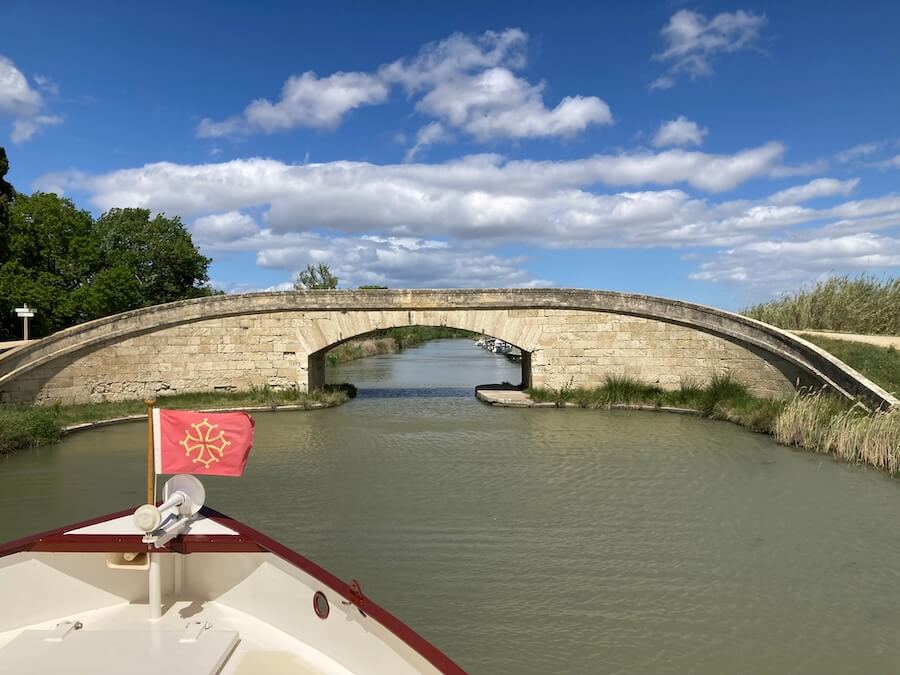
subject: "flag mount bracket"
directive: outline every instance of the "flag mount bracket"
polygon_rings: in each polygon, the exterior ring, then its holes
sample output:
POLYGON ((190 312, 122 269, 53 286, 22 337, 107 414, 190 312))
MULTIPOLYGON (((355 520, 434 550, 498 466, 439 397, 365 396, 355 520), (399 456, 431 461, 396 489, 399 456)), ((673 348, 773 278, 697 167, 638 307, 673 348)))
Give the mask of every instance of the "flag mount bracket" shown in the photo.
POLYGON ((199 512, 205 501, 205 490, 199 479, 192 475, 180 474, 169 479, 164 486, 164 501, 161 505, 146 504, 138 508, 133 515, 133 521, 136 527, 145 533, 143 542, 152 544, 158 549, 170 540, 184 532, 190 524, 195 514, 199 512))

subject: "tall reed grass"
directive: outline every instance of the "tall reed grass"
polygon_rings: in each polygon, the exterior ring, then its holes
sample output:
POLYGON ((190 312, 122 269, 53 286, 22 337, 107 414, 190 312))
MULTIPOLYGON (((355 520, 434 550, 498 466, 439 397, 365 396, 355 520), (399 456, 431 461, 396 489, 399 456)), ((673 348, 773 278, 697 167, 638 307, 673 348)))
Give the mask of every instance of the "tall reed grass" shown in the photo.
POLYGON ((747 307, 742 313, 747 316, 785 329, 796 330, 808 329, 871 334, 900 335, 900 278, 882 279, 869 275, 861 275, 854 278, 846 276, 829 278, 808 290, 801 290, 773 301, 747 307))
POLYGON ((799 393, 787 404, 776 422, 774 436, 780 443, 801 447, 822 453, 831 454, 847 462, 868 464, 896 476, 900 471, 900 410, 868 412, 858 406, 850 406, 821 393, 799 393))

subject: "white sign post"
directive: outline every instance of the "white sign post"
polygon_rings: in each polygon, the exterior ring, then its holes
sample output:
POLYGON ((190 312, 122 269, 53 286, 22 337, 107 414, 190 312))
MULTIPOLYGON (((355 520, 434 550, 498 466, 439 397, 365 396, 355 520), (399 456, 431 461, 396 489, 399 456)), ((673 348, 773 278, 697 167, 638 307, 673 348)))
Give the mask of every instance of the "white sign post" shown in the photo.
POLYGON ((29 340, 29 319, 34 317, 35 313, 33 309, 29 308, 26 303, 22 307, 14 309, 18 317, 23 319, 24 324, 24 328, 23 332, 25 341, 29 340))

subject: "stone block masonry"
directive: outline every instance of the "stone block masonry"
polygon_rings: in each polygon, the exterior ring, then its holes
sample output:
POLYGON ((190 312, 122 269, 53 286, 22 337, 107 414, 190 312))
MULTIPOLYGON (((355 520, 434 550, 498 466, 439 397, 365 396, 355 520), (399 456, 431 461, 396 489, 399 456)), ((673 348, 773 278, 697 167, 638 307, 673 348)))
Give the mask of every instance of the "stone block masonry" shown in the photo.
POLYGON ((257 294, 197 299, 139 310, 74 327, 0 356, 0 394, 7 403, 74 403, 112 401, 193 391, 246 389, 250 387, 317 389, 324 384, 326 351, 339 343, 380 329, 413 325, 450 326, 506 340, 524 351, 522 382, 541 387, 589 387, 602 384, 608 376, 628 376, 672 390, 684 382, 705 383, 715 374, 729 373, 747 385, 756 396, 787 396, 799 385, 828 385, 848 395, 861 395, 880 405, 893 398, 811 344, 764 324, 713 309, 665 299, 590 291, 520 290, 386 291, 378 290, 257 294))

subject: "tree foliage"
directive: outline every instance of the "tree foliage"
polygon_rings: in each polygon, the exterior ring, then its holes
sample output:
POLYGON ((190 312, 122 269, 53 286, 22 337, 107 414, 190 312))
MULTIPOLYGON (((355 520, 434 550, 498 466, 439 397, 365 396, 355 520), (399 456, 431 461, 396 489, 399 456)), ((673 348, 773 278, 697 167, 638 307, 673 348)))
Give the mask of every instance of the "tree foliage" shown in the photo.
POLYGON ((15 191, 12 185, 5 180, 5 176, 8 172, 9 168, 9 164, 5 149, 0 145, 0 198, 5 198, 10 203, 15 195, 15 191))
POLYGON ((358 286, 358 289, 363 290, 377 290, 388 289, 388 286, 368 284, 366 285, 362 285, 358 286))
POLYGON ((11 205, 15 195, 15 191, 12 185, 5 180, 5 176, 9 170, 9 165, 5 149, 0 145, 0 262, 5 261, 8 254, 9 224, 9 217, 11 205))
POLYGON ((127 289, 127 294, 143 306, 208 295, 211 291, 204 285, 208 280, 208 266, 211 260, 201 255, 179 217, 167 218, 161 214, 151 219, 147 209, 125 208, 109 210, 96 221, 96 232, 100 255, 105 262, 104 275, 97 280, 114 288, 127 289))
POLYGON ((22 330, 12 309, 25 303, 37 310, 31 335, 40 337, 72 325, 126 310, 216 293, 207 286, 209 259, 201 255, 180 220, 159 215, 151 218, 147 209, 112 209, 95 220, 89 212, 77 208, 71 200, 47 193, 36 193, 30 196, 15 194, 5 223, 6 247, 0 254, 0 340, 16 339, 22 330))
POLYGON ((59 328, 84 320, 80 307, 88 290, 91 273, 99 264, 97 248, 92 236, 93 219, 88 212, 77 209, 71 201, 51 194, 37 193, 33 196, 16 195, 12 205, 8 227, 8 251, 0 272, 0 308, 2 312, 3 339, 15 339, 21 329, 12 309, 25 303, 38 310, 32 322, 32 335, 45 335, 59 328))
POLYGON ((299 272, 297 278, 294 283, 294 289, 299 290, 330 289, 336 289, 338 284, 338 278, 332 273, 327 265, 321 263, 317 266, 308 264, 305 270, 299 272))

